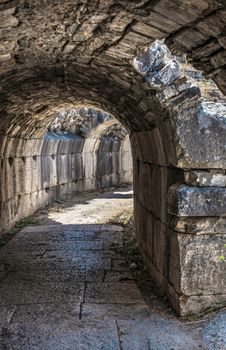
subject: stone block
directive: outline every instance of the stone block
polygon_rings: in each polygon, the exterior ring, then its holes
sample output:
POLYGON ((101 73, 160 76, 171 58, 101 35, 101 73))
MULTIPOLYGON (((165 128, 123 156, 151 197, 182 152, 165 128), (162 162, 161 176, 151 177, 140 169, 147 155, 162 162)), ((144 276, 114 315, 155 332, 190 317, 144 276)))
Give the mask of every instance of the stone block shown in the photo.
POLYGON ((84 285, 83 283, 75 282, 77 283, 69 282, 49 282, 45 281, 35 282, 17 282, 13 281, 12 283, 7 283, 1 284, 0 289, 0 305, 8 305, 13 302, 17 304, 45 303, 62 302, 65 300, 65 295, 66 293, 69 301, 73 301, 77 302, 82 300, 84 285), (52 291, 56 291, 53 293, 52 291))
POLYGON ((177 136, 175 139, 177 155, 177 166, 186 168, 225 168, 226 156, 224 144, 225 140, 226 120, 225 121, 226 106, 218 101, 218 103, 199 101, 199 95, 194 94, 193 98, 187 99, 190 96, 186 94, 184 96, 179 95, 178 100, 174 99, 171 103, 172 110, 171 115, 171 120, 174 126, 177 136))
POLYGON ((143 54, 140 56, 135 58, 133 64, 135 68, 138 72, 144 76, 146 76, 149 72, 153 72, 154 71, 159 70, 165 66, 171 57, 170 53, 167 47, 160 42, 159 41, 155 41, 155 43, 149 47, 147 51, 143 54))
POLYGON ((155 12, 152 11, 149 15, 145 20, 145 23, 149 24, 163 31, 168 33, 177 30, 182 26, 173 19, 175 18, 169 18, 164 16, 159 13, 155 12))
POLYGON ((204 0, 195 3, 190 1, 186 1, 180 0, 179 1, 173 0, 161 0, 155 5, 153 9, 154 11, 163 15, 167 18, 173 19, 174 22, 184 25, 192 21, 193 21, 201 15, 203 11, 207 10, 209 6, 208 2, 204 0))
POLYGON ((141 22, 137 22, 132 28, 132 30, 143 35, 148 36, 154 39, 160 39, 164 38, 165 34, 164 32, 158 29, 157 28, 147 24, 141 22))
POLYGON ((226 216, 226 188, 210 187, 196 187, 180 185, 174 185, 169 189, 168 212, 171 214, 178 216, 188 216, 192 217, 199 216, 226 216))
MULTIPOLYGON (((219 260, 219 256, 224 255, 226 250, 224 247, 226 236, 225 234, 207 235, 198 236, 191 234, 182 234, 171 231, 170 238, 169 254, 170 258, 169 263, 169 280, 175 291, 185 299, 190 296, 202 297, 213 295, 215 295, 216 300, 222 296, 226 296, 226 266, 225 262, 219 260)), ((199 305, 195 306, 199 309, 199 305)))
POLYGON ((226 294, 210 294, 208 295, 196 295, 188 297, 178 296, 178 298, 180 302, 180 315, 184 316, 188 316, 201 314, 204 312, 208 313, 208 311, 217 310, 224 307, 225 306, 226 294))
MULTIPOLYGON (((168 145, 164 143, 164 149, 167 155, 167 150, 171 149, 175 151, 175 157, 170 156, 169 160, 172 165, 184 168, 225 168, 226 155, 224 145, 226 124, 225 119, 226 108, 223 102, 209 102, 201 100, 201 94, 199 86, 193 81, 186 78, 180 75, 179 69, 173 60, 168 49, 160 41, 156 41, 143 55, 136 58, 133 63, 135 68, 140 74, 144 76, 150 87, 154 89, 159 100, 166 109, 165 114, 168 114, 168 138, 164 137, 162 143, 167 140, 168 145), (174 140, 174 145, 169 144, 172 139, 174 140)), ((163 132, 162 121, 156 126, 163 132)))
POLYGON ((175 80, 179 77, 180 73, 179 65, 170 55, 169 51, 166 46, 162 45, 162 42, 156 41, 143 55, 134 59, 133 64, 136 70, 141 74, 145 76, 145 78, 151 86, 157 90, 162 90, 166 86, 171 84, 175 80))
POLYGON ((122 304, 134 304, 138 303, 143 304, 144 302, 142 295, 137 287, 136 283, 132 282, 128 283, 102 283, 88 284, 86 292, 86 303, 101 303, 122 304))
POLYGON ((169 136, 170 130, 163 129, 165 130, 164 139, 162 138, 160 130, 156 127, 150 131, 146 132, 133 133, 131 136, 131 146, 134 159, 138 159, 142 161, 151 163, 155 165, 166 166, 168 163, 168 159, 167 159, 164 151, 168 148, 169 156, 172 149, 168 147, 169 143, 170 135, 169 136))

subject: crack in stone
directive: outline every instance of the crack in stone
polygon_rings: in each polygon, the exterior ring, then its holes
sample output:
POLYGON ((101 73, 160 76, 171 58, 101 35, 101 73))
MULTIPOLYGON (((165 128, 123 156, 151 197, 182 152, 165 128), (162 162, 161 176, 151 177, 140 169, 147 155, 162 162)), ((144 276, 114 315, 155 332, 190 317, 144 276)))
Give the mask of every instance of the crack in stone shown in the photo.
POLYGON ((84 283, 84 288, 83 299, 81 303, 80 304, 79 319, 80 320, 82 319, 83 305, 84 307, 86 294, 87 286, 87 282, 84 283))

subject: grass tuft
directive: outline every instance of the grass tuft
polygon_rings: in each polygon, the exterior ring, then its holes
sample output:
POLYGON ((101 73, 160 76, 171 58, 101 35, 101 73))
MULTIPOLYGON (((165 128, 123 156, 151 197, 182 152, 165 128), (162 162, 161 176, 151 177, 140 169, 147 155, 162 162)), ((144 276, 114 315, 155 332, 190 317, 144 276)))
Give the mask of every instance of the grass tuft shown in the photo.
POLYGON ((23 228, 24 228, 30 225, 37 225, 39 224, 37 220, 37 219, 32 216, 29 216, 29 217, 21 219, 22 220, 17 221, 14 227, 9 231, 4 234, 3 235, 0 240, 0 248, 1 248, 7 244, 16 234, 18 232, 23 228))

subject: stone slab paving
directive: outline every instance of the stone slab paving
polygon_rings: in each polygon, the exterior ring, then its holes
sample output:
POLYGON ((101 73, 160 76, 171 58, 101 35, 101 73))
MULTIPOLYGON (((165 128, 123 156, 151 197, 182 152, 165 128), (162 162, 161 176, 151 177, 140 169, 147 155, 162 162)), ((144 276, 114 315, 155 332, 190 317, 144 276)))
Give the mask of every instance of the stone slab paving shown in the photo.
POLYGON ((147 305, 142 294, 130 272, 126 259, 110 248, 112 244, 122 245, 123 233, 122 227, 110 225, 92 224, 76 224, 76 218, 74 225, 61 224, 32 226, 22 230, 6 245, 0 251, 0 350, 169 350, 226 349, 225 330, 226 319, 224 313, 209 319, 198 327, 192 327, 179 320, 175 316, 166 314, 159 314, 147 305))

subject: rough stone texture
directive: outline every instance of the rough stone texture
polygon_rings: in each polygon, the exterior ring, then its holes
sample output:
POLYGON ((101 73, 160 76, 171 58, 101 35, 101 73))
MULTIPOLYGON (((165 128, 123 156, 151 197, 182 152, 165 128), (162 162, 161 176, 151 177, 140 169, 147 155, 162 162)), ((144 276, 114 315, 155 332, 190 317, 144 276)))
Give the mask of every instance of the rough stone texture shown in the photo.
MULTIPOLYGON (((171 237, 167 230, 171 225, 172 215, 168 215, 167 198, 169 187, 177 183, 184 184, 184 169, 225 169, 225 101, 215 103, 211 100, 206 100, 201 87, 180 71, 178 62, 170 54, 166 46, 159 42, 148 48, 155 40, 166 38, 166 43, 174 53, 186 53, 195 67, 202 69, 213 78, 224 93, 226 92, 225 45, 225 2, 219 1, 201 0, 197 2, 186 0, 128 1, 88 1, 84 2, 67 0, 62 4, 60 0, 32 1, 18 1, 1 1, 0 65, 0 112, 0 151, 1 158, 0 177, 2 186, 1 195, 1 219, 4 228, 35 209, 55 195, 55 179, 49 177, 50 171, 57 174, 56 159, 61 170, 59 175, 61 195, 82 189, 81 172, 73 165, 84 160, 75 152, 62 154, 70 143, 57 139, 60 156, 48 161, 42 172, 45 176, 39 177, 28 175, 31 180, 25 186, 36 189, 24 199, 24 168, 40 168, 40 153, 43 143, 43 137, 49 127, 54 129, 53 116, 57 113, 67 119, 65 112, 79 107, 88 106, 114 115, 130 133, 135 177, 135 213, 138 240, 147 264, 160 285, 166 290, 168 275, 168 260, 167 248, 171 237), (70 181, 65 183, 69 168, 70 181), (46 185, 40 188, 41 180, 46 185)), ((117 141, 101 138, 99 158, 106 157, 113 164, 99 163, 97 177, 91 175, 89 166, 94 164, 93 155, 89 150, 96 145, 92 136, 84 146, 86 152, 85 189, 92 188, 96 182, 101 185, 117 183, 120 164, 126 164, 117 160, 117 141), (117 170, 111 174, 112 167, 117 170)), ((78 122, 79 137, 89 131, 90 124, 85 123, 84 130, 78 122)), ((221 205, 213 211, 217 221, 223 210, 221 205)), ((217 193, 210 186, 205 200, 211 200, 208 196, 217 193)), ((72 139, 69 146, 76 145, 76 151, 80 141, 72 139)), ((170 298, 178 304, 178 296, 172 293, 170 298)), ((70 122, 69 129, 75 127, 70 122)), ((191 307, 195 311, 195 301, 191 307)))
POLYGON ((210 172, 200 171, 189 171, 185 172, 185 178, 186 184, 194 186, 205 186, 222 187, 226 187, 226 176, 224 171, 223 170, 220 174, 218 170, 210 172))
MULTIPOLYGON (((137 71, 144 76, 148 84, 154 89, 158 91, 157 96, 159 100, 165 108, 168 115, 169 123, 168 129, 171 129, 172 135, 168 136, 174 139, 175 158, 166 159, 166 161, 178 167, 186 168, 224 168, 226 160, 225 155, 225 147, 224 143, 225 137, 226 124, 225 120, 226 106, 224 102, 218 102, 206 101, 201 99, 202 93, 201 87, 193 80, 184 76, 180 72, 178 63, 174 61, 168 49, 159 42, 157 40, 146 52, 134 60, 134 66, 137 71)), ((164 144, 168 141, 163 139, 164 144)))
POLYGON ((203 337, 207 347, 211 347, 215 346, 216 342, 219 348, 224 348, 225 346, 225 319, 226 315, 222 312, 217 315, 216 315, 210 320, 208 320, 207 324, 205 324, 202 331, 203 337))
POLYGON ((198 312, 201 312, 207 308, 216 306, 218 302, 221 302, 220 298, 225 296, 225 285, 226 281, 225 277, 226 267, 224 263, 219 262, 219 256, 223 255, 225 249, 224 247, 225 235, 221 234, 196 236, 189 234, 174 233, 172 230, 169 252, 170 256, 169 282, 175 290, 175 291, 183 301, 179 308, 181 308, 181 314, 188 312, 190 300, 194 297, 201 297, 204 302, 196 306, 198 312), (181 275, 179 276, 176 271, 181 271, 181 275), (178 250, 179 254, 176 253, 178 250))
POLYGON ((226 188, 204 187, 180 186, 175 185, 170 188, 169 193, 169 204, 168 209, 169 213, 179 216, 191 216, 195 217, 206 216, 226 216, 226 188))
POLYGON ((156 91, 156 96, 164 109, 164 116, 160 115, 162 119, 151 131, 132 133, 131 142, 134 161, 135 212, 139 218, 136 223, 137 237, 144 259, 152 275, 166 292, 174 308, 181 314, 198 313, 211 306, 224 305, 225 295, 225 271, 218 269, 218 257, 223 253, 225 236, 225 219, 218 216, 225 216, 226 212, 224 196, 226 192, 224 187, 225 161, 225 106, 224 101, 216 103, 203 98, 202 86, 195 80, 185 76, 186 70, 179 71, 177 67, 171 63, 173 59, 166 47, 162 47, 161 42, 155 42, 146 52, 134 60, 134 67, 145 79, 148 85, 156 91), (199 259, 201 272, 197 270, 194 256, 199 259), (171 233, 169 226, 184 234, 171 233), (189 243, 186 251, 182 242, 187 239, 189 243), (142 192, 135 189, 144 186, 146 191, 142 192), (180 172, 178 168, 184 168, 185 172, 180 172), (201 171, 193 168, 208 169, 201 171), (192 186, 181 185, 185 182, 192 186), (165 205, 168 196, 168 207, 165 205), (169 247, 173 248, 169 255, 169 247))
POLYGON ((199 217, 201 218, 193 217, 175 217, 172 221, 172 228, 178 232, 182 232, 200 235, 205 234, 217 234, 226 233, 226 218, 224 217, 199 217))

